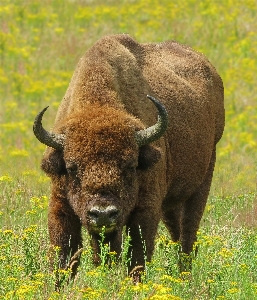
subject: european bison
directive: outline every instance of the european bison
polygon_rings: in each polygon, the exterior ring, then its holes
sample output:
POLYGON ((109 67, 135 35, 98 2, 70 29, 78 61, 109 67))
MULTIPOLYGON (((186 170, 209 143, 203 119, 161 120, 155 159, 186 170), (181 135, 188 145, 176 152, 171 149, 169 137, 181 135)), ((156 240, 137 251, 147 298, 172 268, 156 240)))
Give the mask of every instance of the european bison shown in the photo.
MULTIPOLYGON (((45 108, 35 119, 34 132, 38 140, 48 146, 42 161, 42 168, 52 179, 52 193, 49 209, 48 223, 51 244, 60 247, 60 268, 66 268, 69 258, 82 247, 81 226, 85 226, 90 234, 95 264, 99 264, 99 233, 105 228, 106 241, 110 244, 110 251, 121 252, 122 230, 125 225, 132 239, 130 249, 131 261, 129 271, 145 264, 143 243, 145 243, 147 261, 151 258, 154 248, 154 241, 159 221, 162 220, 167 227, 173 240, 180 242, 182 253, 190 254, 205 206, 211 183, 215 160, 216 145, 222 136, 224 125, 223 83, 215 69, 203 55, 172 40, 156 44, 140 44, 126 34, 102 37, 80 60, 58 110, 52 134, 45 130, 41 123, 45 108), (156 122, 157 113, 156 107, 160 114, 156 122)), ((79 261, 71 266, 75 275, 79 261)), ((134 272, 134 281, 138 280, 138 273, 134 272)))

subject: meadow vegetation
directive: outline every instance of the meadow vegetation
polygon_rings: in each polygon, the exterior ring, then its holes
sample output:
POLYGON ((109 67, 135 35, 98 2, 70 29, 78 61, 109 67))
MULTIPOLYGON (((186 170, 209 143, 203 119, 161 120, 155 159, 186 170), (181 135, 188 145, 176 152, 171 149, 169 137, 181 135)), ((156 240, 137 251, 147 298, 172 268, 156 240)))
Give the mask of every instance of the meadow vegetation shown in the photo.
MULTIPOLYGON (((257 34, 256 30, 257 0, 232 1, 196 0, 171 1, 167 0, 104 0, 41 0, 1 0, 0 5, 0 269, 0 299, 198 299, 257 299, 257 235, 256 174, 257 152, 257 87, 255 78, 257 73, 257 34), (171 39, 187 44, 206 55, 221 75, 225 89, 226 127, 223 137, 218 146, 217 160, 211 192, 198 235, 199 254, 194 258, 192 274, 178 274, 176 253, 178 245, 171 242, 163 225, 159 228, 153 261, 147 265, 142 284, 134 286, 126 275, 126 261, 125 254, 130 238, 124 237, 122 262, 118 264, 116 254, 111 252, 113 268, 109 268, 104 265, 94 269, 91 260, 91 249, 86 242, 82 255, 82 262, 77 278, 59 293, 54 291, 54 275, 48 269, 48 254, 49 242, 47 230, 47 207, 50 191, 49 180, 40 169, 40 161, 45 147, 36 140, 32 132, 33 119, 41 109, 49 105, 49 110, 44 119, 45 128, 51 129, 56 112, 79 58, 101 35, 127 32, 141 42, 156 42, 171 39)), ((102 258, 109 254, 108 245, 102 245, 102 258)), ((62 273, 68 277, 69 270, 62 273)))

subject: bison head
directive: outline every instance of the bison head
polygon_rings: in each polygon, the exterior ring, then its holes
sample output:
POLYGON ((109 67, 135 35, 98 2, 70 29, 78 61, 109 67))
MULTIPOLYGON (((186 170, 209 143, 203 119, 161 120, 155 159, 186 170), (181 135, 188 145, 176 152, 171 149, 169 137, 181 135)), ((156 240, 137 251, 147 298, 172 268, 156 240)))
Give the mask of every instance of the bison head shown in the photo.
POLYGON ((160 156, 160 152, 149 144, 162 136, 167 127, 167 112, 160 102, 148 95, 158 109, 159 115, 157 123, 149 128, 140 130, 142 126, 141 122, 125 112, 108 106, 102 106, 91 104, 84 108, 82 112, 72 114, 60 124, 57 130, 60 134, 50 133, 43 128, 41 121, 46 108, 36 116, 33 131, 38 140, 50 147, 42 162, 42 169, 53 178, 54 182, 58 182, 63 198, 67 200, 74 211, 91 233, 100 233, 104 225, 106 233, 112 232, 122 227, 137 203, 138 187, 138 173, 157 162, 160 156))

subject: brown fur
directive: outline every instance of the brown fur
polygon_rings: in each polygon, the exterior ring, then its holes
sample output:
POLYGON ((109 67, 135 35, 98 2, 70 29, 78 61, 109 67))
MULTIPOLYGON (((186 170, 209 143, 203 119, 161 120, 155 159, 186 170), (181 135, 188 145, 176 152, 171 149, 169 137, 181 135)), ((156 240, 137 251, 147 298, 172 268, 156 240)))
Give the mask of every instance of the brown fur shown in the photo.
MULTIPOLYGON (((181 243, 182 252, 188 254, 192 251, 193 245, 209 192, 215 161, 216 144, 222 136, 224 124, 223 84, 215 69, 202 54, 195 52, 191 48, 172 41, 156 44, 139 44, 129 36, 124 34, 104 37, 97 42, 81 59, 75 71, 68 89, 59 107, 53 131, 66 134, 66 142, 63 152, 48 148, 42 162, 42 168, 52 177, 52 195, 49 207, 49 229, 51 244, 61 246, 60 263, 61 267, 65 267, 69 254, 73 255, 82 245, 81 232, 81 225, 87 226, 92 237, 91 243, 94 249, 94 262, 99 264, 99 235, 87 225, 87 212, 95 205, 102 207, 113 203, 121 211, 116 228, 106 234, 106 241, 110 243, 111 250, 120 253, 122 228, 125 224, 132 238, 131 246, 132 256, 130 271, 138 265, 145 265, 142 238, 145 242, 147 259, 150 260, 154 247, 154 239, 159 221, 163 220, 169 231, 173 240, 181 243), (162 102, 169 114, 169 125, 165 135, 152 145, 144 146, 139 149, 134 138, 135 131, 152 125, 156 122, 157 110, 146 97, 147 94, 154 96, 162 102)), ((73 270, 75 275, 77 264, 73 270)))

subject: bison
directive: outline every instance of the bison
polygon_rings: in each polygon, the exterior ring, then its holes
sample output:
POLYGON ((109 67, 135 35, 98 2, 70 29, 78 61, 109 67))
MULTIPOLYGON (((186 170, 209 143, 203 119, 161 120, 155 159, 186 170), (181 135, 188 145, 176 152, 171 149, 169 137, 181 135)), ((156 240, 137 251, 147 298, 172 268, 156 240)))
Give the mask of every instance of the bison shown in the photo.
MULTIPOLYGON (((93 251, 93 260, 96 265, 100 263, 99 250, 99 237, 104 227, 105 235, 105 242, 110 244, 110 251, 121 253, 122 236, 124 225, 131 237, 129 253, 131 257, 129 268, 135 281, 139 280, 138 270, 142 270, 146 260, 150 260, 154 249, 154 241, 160 219, 165 223, 173 241, 180 243, 181 253, 191 254, 198 228, 206 203, 211 183, 216 157, 216 145, 222 135, 224 127, 224 92, 222 80, 206 57, 190 48, 175 41, 167 41, 160 43, 139 43, 126 34, 118 34, 104 37, 97 41, 84 55, 79 61, 65 95, 59 107, 52 132, 45 130, 42 125, 42 119, 46 108, 36 116, 33 129, 35 135, 40 142, 48 146, 44 154, 41 166, 52 182, 52 191, 49 205, 48 224, 51 245, 60 247, 59 258, 59 268, 66 268, 70 258, 82 247, 81 227, 85 226, 88 230, 93 251)), ((79 254, 71 267, 74 277, 79 263, 79 254)))

